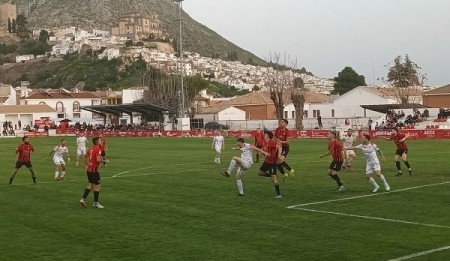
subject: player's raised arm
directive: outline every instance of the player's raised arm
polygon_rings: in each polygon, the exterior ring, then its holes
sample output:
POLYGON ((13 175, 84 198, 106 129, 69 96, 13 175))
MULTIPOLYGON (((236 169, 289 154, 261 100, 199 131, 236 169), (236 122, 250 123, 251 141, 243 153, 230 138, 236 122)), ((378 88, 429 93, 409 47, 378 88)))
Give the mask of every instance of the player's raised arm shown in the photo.
POLYGON ((320 158, 323 158, 328 156, 332 154, 332 151, 330 150, 325 154, 320 156, 320 158))
POLYGON ((56 151, 57 147, 55 147, 49 154, 47 157, 47 158, 51 157, 54 153, 56 151))
POLYGON ((253 145, 250 145, 250 149, 258 152, 266 156, 270 155, 269 154, 261 149, 260 149, 253 145))

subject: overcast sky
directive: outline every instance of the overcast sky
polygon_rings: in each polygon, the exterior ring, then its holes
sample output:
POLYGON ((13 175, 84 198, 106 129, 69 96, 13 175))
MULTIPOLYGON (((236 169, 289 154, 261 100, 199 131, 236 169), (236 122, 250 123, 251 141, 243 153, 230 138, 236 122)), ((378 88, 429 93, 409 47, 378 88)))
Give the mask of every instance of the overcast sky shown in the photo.
POLYGON ((450 84, 450 0, 185 0, 184 9, 190 16, 239 46, 252 52, 262 58, 267 58, 270 52, 286 52, 297 58, 300 64, 320 77, 332 78, 346 66, 351 66, 360 74, 365 75, 367 84, 378 83, 376 78, 385 76, 387 72, 385 66, 398 55, 409 54, 410 58, 423 68, 422 72, 428 75, 427 85, 441 85, 450 84))

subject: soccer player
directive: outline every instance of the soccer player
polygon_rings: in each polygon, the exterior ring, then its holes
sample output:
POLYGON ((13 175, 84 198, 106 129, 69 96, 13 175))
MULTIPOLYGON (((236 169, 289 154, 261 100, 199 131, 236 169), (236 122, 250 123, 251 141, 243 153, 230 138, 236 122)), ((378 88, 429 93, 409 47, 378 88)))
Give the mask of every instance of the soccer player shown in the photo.
MULTIPOLYGON (((263 131, 259 128, 257 128, 255 135, 255 146, 260 149, 262 149, 264 145, 265 139, 265 135, 263 131)), ((257 153, 256 156, 256 163, 259 163, 260 154, 262 153, 257 153)))
POLYGON ((89 149, 85 155, 86 169, 88 180, 88 185, 84 192, 82 197, 79 201, 82 207, 86 208, 87 204, 86 203, 86 199, 92 189, 94 189, 94 199, 93 208, 104 208, 104 206, 100 205, 98 201, 99 199, 99 195, 101 187, 101 181, 99 171, 99 167, 100 163, 109 163, 109 160, 102 158, 102 153, 100 145, 99 147, 100 138, 95 136, 92 141, 94 146, 90 149, 89 149))
POLYGON ((242 137, 237 140, 237 146, 233 149, 242 150, 241 157, 233 157, 230 163, 229 167, 227 171, 221 173, 223 176, 230 177, 230 175, 233 171, 237 165, 238 167, 236 175, 236 181, 239 193, 238 196, 244 196, 243 188, 243 184, 241 179, 245 171, 249 169, 253 165, 253 161, 252 152, 254 150, 264 155, 267 153, 253 145, 246 143, 242 137))
POLYGON ((77 146, 77 152, 76 167, 77 165, 78 167, 80 158, 84 157, 84 156, 86 153, 86 147, 87 139, 84 134, 83 132, 80 132, 78 137, 77 138, 76 142, 77 146))
POLYGON ((369 183, 374 186, 373 192, 375 193, 379 191, 380 187, 375 180, 374 177, 377 176, 380 178, 384 185, 386 191, 390 191, 390 187, 386 180, 385 176, 381 172, 381 168, 379 160, 377 154, 378 152, 382 156, 383 160, 385 160, 382 152, 377 145, 370 142, 372 136, 365 134, 362 139, 362 144, 355 146, 350 147, 350 149, 361 149, 366 157, 366 177, 369 183))
POLYGON ((56 181, 60 180, 64 180, 65 176, 66 166, 66 164, 64 160, 64 155, 67 155, 68 160, 70 163, 70 158, 69 151, 66 145, 66 140, 62 139, 58 145, 49 153, 48 157, 52 156, 53 154, 53 160, 56 166, 55 175, 54 180, 56 181))
POLYGON ((214 163, 220 164, 221 160, 221 153, 222 149, 225 149, 224 137, 221 134, 219 130, 217 130, 215 131, 215 135, 213 138, 212 147, 216 152, 214 163))
POLYGON ((392 129, 392 130, 390 138, 386 140, 393 141, 396 145, 397 149, 396 150, 395 158, 395 162, 398 172, 395 176, 401 176, 402 174, 400 160, 402 160, 408 169, 410 177, 412 174, 412 170, 407 158, 408 149, 406 144, 405 141, 409 136, 402 133, 396 127, 392 129))
POLYGON ((338 186, 337 191, 341 192, 344 191, 344 187, 342 182, 341 181, 339 176, 338 173, 340 171, 343 164, 345 151, 342 144, 339 141, 337 132, 331 130, 328 136, 329 143, 328 144, 328 153, 325 154, 320 156, 320 158, 323 158, 327 156, 332 155, 333 160, 329 167, 328 174, 333 180, 335 180, 338 186))
POLYGON ((285 160, 289 152, 289 131, 287 128, 288 122, 285 118, 279 121, 279 126, 280 127, 276 128, 274 135, 276 140, 281 144, 282 148, 282 153, 281 151, 282 156, 281 163, 277 166, 279 171, 283 176, 283 182, 286 182, 285 181, 288 176, 294 177, 295 173, 294 168, 293 170, 285 160), (285 173, 284 168, 289 171, 289 173, 285 173))
POLYGON ((269 131, 265 132, 266 141, 264 149, 265 153, 266 151, 266 156, 264 162, 260 168, 258 175, 261 176, 270 176, 276 192, 276 199, 282 198, 276 174, 277 166, 281 163, 283 159, 282 154, 282 147, 280 143, 276 140, 273 133, 269 131))
POLYGON ((351 165, 352 160, 356 159, 356 155, 354 149, 349 149, 355 145, 356 136, 354 135, 352 129, 348 129, 347 133, 346 134, 342 139, 344 147, 346 151, 346 155, 343 166, 344 170, 346 167, 350 168, 352 167, 352 163, 351 165))
POLYGON ((31 174, 33 182, 33 184, 37 184, 36 179, 35 173, 32 167, 31 160, 31 153, 35 151, 33 146, 29 143, 29 137, 25 136, 22 139, 22 144, 17 147, 15 155, 16 161, 16 165, 14 170, 10 178, 8 185, 12 185, 12 183, 18 171, 21 167, 25 165, 29 170, 31 174))
POLYGON ((103 161, 103 166, 106 166, 106 154, 107 148, 106 141, 101 133, 99 136, 99 142, 98 144, 101 150, 101 155, 103 160, 102 163, 103 161))

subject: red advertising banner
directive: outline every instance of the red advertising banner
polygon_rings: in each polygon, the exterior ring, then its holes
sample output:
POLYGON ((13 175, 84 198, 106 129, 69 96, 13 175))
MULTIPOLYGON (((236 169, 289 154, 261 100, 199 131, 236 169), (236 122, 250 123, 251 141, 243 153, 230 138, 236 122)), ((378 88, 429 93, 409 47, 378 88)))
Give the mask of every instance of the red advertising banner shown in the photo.
MULTIPOLYGON (((106 137, 214 137, 214 131, 165 131, 161 132, 147 131, 85 131, 86 135, 91 137, 100 135, 101 134, 106 137)), ((435 129, 433 130, 402 130, 402 132, 410 136, 410 139, 450 139, 450 130, 435 129)), ((291 138, 308 139, 326 139, 329 132, 328 130, 304 130, 302 131, 290 131, 291 138)), ((256 131, 227 131, 227 137, 252 139, 255 135, 256 131)), ((386 130, 376 130, 372 131, 359 131, 359 137, 366 133, 370 134, 373 139, 386 138, 390 137, 391 132, 386 130)), ((77 133, 74 129, 56 129, 56 135, 73 135, 77 133)), ((39 133, 29 132, 24 134, 32 137, 41 136, 48 136, 48 133, 39 133)))

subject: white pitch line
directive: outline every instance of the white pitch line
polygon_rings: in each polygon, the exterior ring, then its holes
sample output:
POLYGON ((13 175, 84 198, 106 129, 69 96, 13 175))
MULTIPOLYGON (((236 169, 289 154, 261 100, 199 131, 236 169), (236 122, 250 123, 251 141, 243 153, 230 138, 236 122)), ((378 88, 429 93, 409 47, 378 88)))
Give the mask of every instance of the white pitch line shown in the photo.
MULTIPOLYGON (((146 167, 135 169, 134 169, 123 171, 119 173, 112 176, 113 178, 118 177, 124 174, 137 171, 142 170, 157 168, 156 166, 148 166, 150 167, 146 167)), ((172 164, 174 165, 170 165, 173 166, 180 166, 183 164, 172 164)))
POLYGON ((392 259, 387 260, 389 261, 401 261, 406 260, 417 257, 426 255, 437 252, 444 251, 450 249, 450 246, 445 246, 447 247, 436 248, 438 249, 433 249, 421 252, 416 253, 409 255, 396 258, 392 259))
POLYGON ((371 197, 401 192, 418 189, 426 187, 439 186, 439 185, 450 184, 450 180, 446 182, 436 183, 406 188, 387 192, 376 193, 357 196, 344 198, 336 199, 321 201, 307 203, 289 206, 286 208, 291 209, 293 209, 306 206, 323 204, 332 202, 345 201, 355 199, 371 197))
POLYGON ((295 208, 296 210, 300 210, 317 213, 329 214, 341 216, 354 217, 358 218, 375 220, 391 222, 400 223, 406 224, 423 226, 430 227, 441 228, 450 229, 450 226, 431 224, 415 222, 400 220, 384 218, 368 216, 359 215, 336 212, 317 210, 310 209, 304 208, 295 208))

